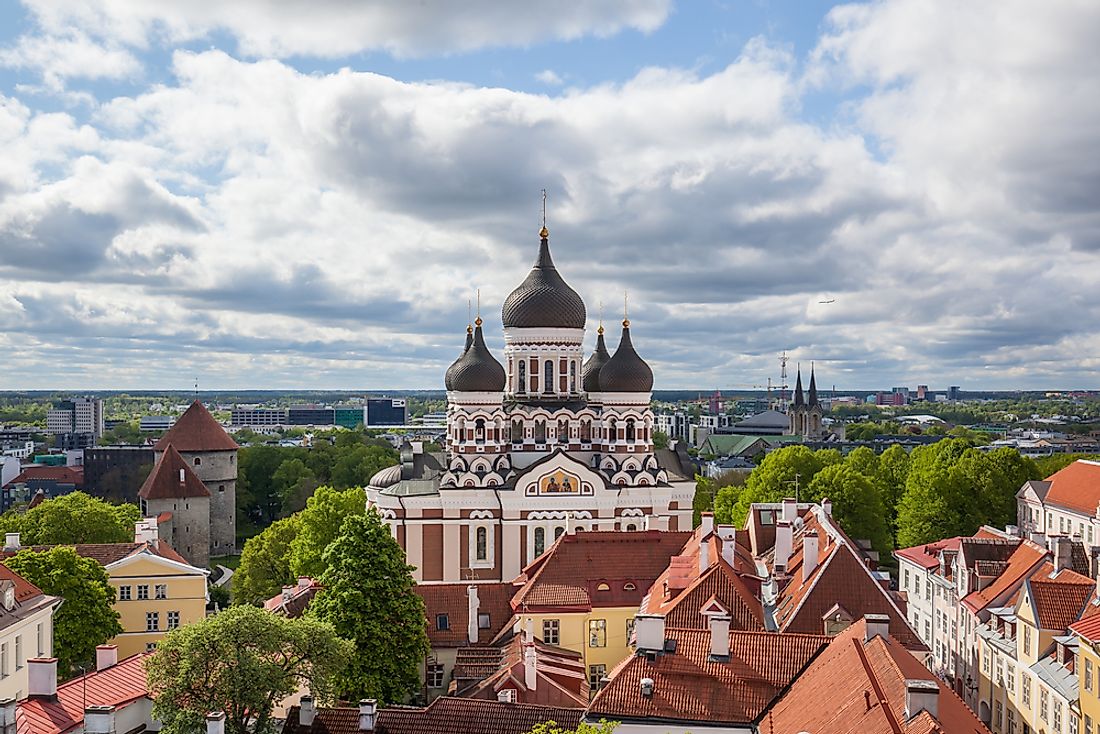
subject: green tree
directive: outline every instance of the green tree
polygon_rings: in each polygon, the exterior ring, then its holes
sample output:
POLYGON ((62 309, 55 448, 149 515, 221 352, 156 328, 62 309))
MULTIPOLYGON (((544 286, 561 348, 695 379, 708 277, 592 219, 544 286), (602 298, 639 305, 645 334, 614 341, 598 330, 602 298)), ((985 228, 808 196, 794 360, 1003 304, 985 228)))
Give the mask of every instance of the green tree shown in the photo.
POLYGON ((298 534, 299 516, 295 515, 277 521, 245 543, 239 565, 232 579, 234 602, 240 604, 259 604, 277 594, 283 586, 292 584, 296 578, 290 567, 291 545, 298 534))
POLYGON ((341 489, 366 486, 372 476, 382 469, 393 465, 395 461, 392 450, 375 445, 368 446, 358 445, 344 452, 332 467, 331 480, 332 486, 341 489))
POLYGON ((653 433, 653 443, 655 449, 667 449, 669 445, 669 436, 665 433, 655 429, 653 433))
POLYGON ((114 589, 109 583, 106 570, 96 561, 79 556, 72 547, 59 546, 42 552, 25 550, 6 560, 5 565, 37 586, 46 594, 61 597, 64 601, 54 614, 53 621, 54 652, 58 660, 58 674, 68 678, 74 671, 74 666, 93 662, 95 658, 95 647, 123 632, 118 613, 111 607, 116 597, 114 589))
POLYGON ((773 502, 796 495, 796 481, 798 489, 807 487, 814 477, 824 466, 840 462, 840 453, 835 450, 821 450, 816 452, 803 445, 794 445, 780 448, 768 453, 760 464, 750 473, 743 489, 736 492, 736 501, 730 502, 730 493, 724 498, 720 490, 715 502, 717 520, 719 507, 722 512, 721 520, 741 527, 744 523, 751 504, 759 502, 773 502))
POLYGON ((405 555, 376 511, 372 510, 364 515, 351 516, 344 521, 338 538, 325 551, 324 558, 327 568, 319 580, 323 588, 311 604, 308 613, 332 625, 338 634, 355 642, 355 655, 338 680, 341 695, 351 699, 374 698, 386 703, 401 702, 420 687, 419 667, 429 649, 423 600, 414 591, 413 568, 405 563, 405 555))
POLYGON ((6 532, 20 532, 23 545, 43 545, 89 543, 111 543, 132 541, 134 536, 134 523, 141 519, 140 509, 134 504, 112 504, 78 491, 45 501, 23 513, 9 511, 0 516, 0 527, 6 532))
POLYGON ((308 576, 319 579, 327 566, 323 555, 326 549, 340 534, 342 524, 347 517, 362 516, 366 509, 366 495, 364 490, 356 488, 341 491, 328 487, 320 487, 307 502, 305 509, 298 514, 298 532, 291 542, 290 567, 294 576, 308 576))
POLYGON ((291 619, 248 606, 239 606, 167 633, 146 665, 149 686, 154 695, 153 716, 162 722, 164 734, 192 734, 203 729, 205 717, 209 711, 225 711, 228 734, 269 734, 278 728, 271 716, 276 704, 304 686, 323 704, 333 701, 334 682, 340 670, 345 667, 352 653, 352 644, 338 637, 331 626, 310 618, 291 619))
POLYGON ((272 477, 276 490, 282 499, 282 507, 284 512, 291 513, 303 509, 308 498, 319 485, 318 481, 314 472, 301 458, 294 457, 283 461, 272 477))
POLYGON ((608 721, 602 719, 597 723, 580 722, 576 728, 566 728, 551 720, 537 725, 526 734, 612 734, 620 722, 608 721))
POLYGON ((959 461, 973 449, 966 439, 945 439, 934 444, 915 448, 911 455, 905 490, 898 507, 897 522, 897 542, 900 547, 907 547, 957 535, 971 534, 983 523, 988 511, 981 506, 979 489, 971 484, 978 475, 979 457, 975 451, 960 468, 959 461))
POLYGON ((824 468, 815 475, 807 491, 807 498, 819 503, 825 497, 832 501, 834 518, 848 535, 856 539, 870 539, 873 548, 885 559, 893 548, 892 535, 883 507, 882 499, 879 490, 871 479, 846 464, 833 464, 824 468))
POLYGON ((1093 455, 1077 453, 1071 454, 1055 454, 1034 460, 1038 471, 1041 478, 1047 478, 1078 460, 1083 459, 1095 461, 1100 460, 1100 455, 1093 455))
POLYGON ((867 477, 876 477, 879 467, 879 456, 869 447, 861 446, 851 451, 844 460, 845 465, 859 473, 867 477))
POLYGON ((961 472, 966 483, 976 494, 977 514, 981 523, 1001 527, 1015 522, 1017 511, 1016 494, 1025 482, 1042 478, 1038 468, 1032 460, 1023 456, 1014 448, 1002 447, 986 453, 971 448, 960 459, 955 470, 961 472))
POLYGON ((709 478, 700 476, 696 476, 697 486, 693 502, 693 527, 697 527, 701 520, 701 513, 709 511, 714 513, 716 522, 720 524, 727 524, 731 515, 732 507, 736 502, 737 496, 745 484, 749 472, 737 470, 730 470, 715 478, 709 478))

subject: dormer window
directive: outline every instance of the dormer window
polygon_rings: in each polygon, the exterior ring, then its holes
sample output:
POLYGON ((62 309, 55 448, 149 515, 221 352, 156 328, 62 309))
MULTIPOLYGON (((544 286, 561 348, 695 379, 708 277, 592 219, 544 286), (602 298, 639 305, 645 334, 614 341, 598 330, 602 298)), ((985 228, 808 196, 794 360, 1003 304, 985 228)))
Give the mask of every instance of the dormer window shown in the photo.
POLYGON ((14 585, 9 581, 4 586, 2 594, 2 601, 4 609, 8 611, 14 610, 15 602, 15 594, 14 585))

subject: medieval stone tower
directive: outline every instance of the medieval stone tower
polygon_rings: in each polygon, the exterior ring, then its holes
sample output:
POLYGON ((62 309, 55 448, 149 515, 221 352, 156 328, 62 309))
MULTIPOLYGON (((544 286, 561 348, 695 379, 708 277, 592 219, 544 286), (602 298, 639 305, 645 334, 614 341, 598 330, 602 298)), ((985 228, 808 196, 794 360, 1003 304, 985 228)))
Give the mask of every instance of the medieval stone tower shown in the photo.
POLYGON ((154 447, 158 464, 170 446, 179 452, 188 467, 206 487, 210 495, 209 528, 209 555, 214 556, 234 553, 236 540, 235 494, 238 471, 238 446, 200 401, 195 400, 174 425, 154 447))
POLYGON ((167 445, 139 492, 143 516, 156 519, 158 536, 195 566, 204 567, 209 564, 211 542, 211 494, 205 485, 190 468, 186 461, 172 445, 167 445))

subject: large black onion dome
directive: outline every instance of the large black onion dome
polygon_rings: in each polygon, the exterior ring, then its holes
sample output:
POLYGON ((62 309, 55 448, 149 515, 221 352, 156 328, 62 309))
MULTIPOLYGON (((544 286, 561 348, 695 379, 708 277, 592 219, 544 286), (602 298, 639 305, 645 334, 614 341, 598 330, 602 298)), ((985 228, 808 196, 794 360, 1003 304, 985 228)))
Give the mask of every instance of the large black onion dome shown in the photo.
POLYGON ((480 319, 478 319, 471 346, 448 372, 450 377, 450 389, 459 392, 499 392, 504 390, 506 377, 504 369, 487 348, 484 341, 480 319))
POLYGON ((469 351, 473 341, 473 329, 468 324, 467 329, 465 345, 461 356, 452 363, 445 373, 445 386, 447 390, 453 390, 453 381, 455 371, 461 361, 463 356, 469 351))
POLYGON ((548 234, 544 228, 541 233, 540 249, 537 261, 525 280, 506 298, 502 310, 503 327, 529 327, 584 328, 586 320, 586 310, 582 299, 564 280, 558 272, 550 256, 548 234))
POLYGON ((595 351, 584 364, 582 370, 582 384, 585 392, 600 392, 600 376, 601 370, 611 358, 606 348, 602 325, 598 331, 598 336, 595 351))
POLYGON ((599 373, 600 390, 604 392, 652 392, 653 376, 651 368, 637 353, 632 344, 629 331, 629 321, 624 320, 621 339, 617 349, 599 373))

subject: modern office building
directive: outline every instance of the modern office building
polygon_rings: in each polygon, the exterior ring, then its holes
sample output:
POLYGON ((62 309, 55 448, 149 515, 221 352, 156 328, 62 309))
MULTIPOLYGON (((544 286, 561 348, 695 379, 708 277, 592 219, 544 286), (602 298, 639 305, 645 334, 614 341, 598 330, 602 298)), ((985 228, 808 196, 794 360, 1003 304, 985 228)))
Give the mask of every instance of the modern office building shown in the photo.
POLYGON ((151 446, 97 446, 84 449, 83 459, 85 491, 94 496, 115 502, 137 503, 139 489, 151 471, 155 462, 155 454, 151 446))
POLYGON ((333 408, 313 405, 303 405, 299 406, 291 406, 287 412, 287 425, 304 426, 330 426, 335 425, 335 412, 333 408))
POLYGON ((365 425, 369 427, 380 427, 406 425, 408 422, 407 403, 405 399, 389 398, 368 398, 365 407, 365 425))
POLYGON ((283 409, 274 409, 250 407, 239 408, 235 406, 231 411, 231 424, 235 426, 279 426, 287 424, 287 411, 283 409))

